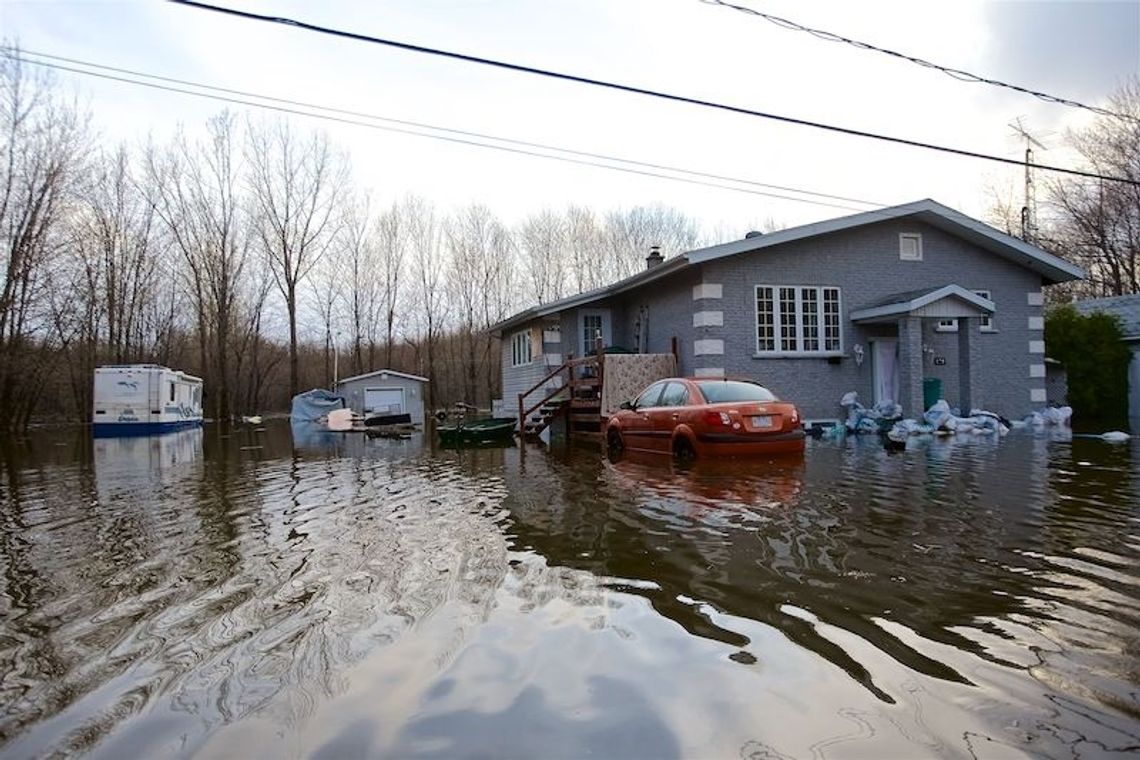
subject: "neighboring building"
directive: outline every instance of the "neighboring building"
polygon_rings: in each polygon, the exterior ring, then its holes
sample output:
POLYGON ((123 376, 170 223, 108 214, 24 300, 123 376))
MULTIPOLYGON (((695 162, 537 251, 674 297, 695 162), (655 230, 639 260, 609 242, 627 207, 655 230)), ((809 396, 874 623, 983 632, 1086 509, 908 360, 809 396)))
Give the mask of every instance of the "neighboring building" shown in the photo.
POLYGON ((424 424, 424 398, 427 378, 386 369, 372 372, 341 380, 335 384, 334 391, 345 398, 350 408, 358 414, 410 414, 412 423, 424 424))
POLYGON ((1140 430, 1140 295, 1125 295, 1127 296, 1108 297, 1077 302, 1073 305, 1083 314, 1102 312, 1116 316, 1120 322, 1125 342, 1131 350, 1131 358, 1128 377, 1129 399, 1129 416, 1133 430, 1140 430))
POLYGON ((676 348, 681 375, 752 377, 801 406, 806 418, 833 419, 840 415, 839 399, 853 389, 866 405, 888 398, 901 403, 908 416, 922 412, 924 382, 955 406, 985 408, 1015 418, 1047 402, 1042 287, 1083 277, 1079 267, 929 199, 916 202, 765 234, 751 233, 745 239, 687 252, 667 260, 651 254, 645 271, 603 288, 527 309, 490 328, 502 341, 503 410, 517 408, 517 395, 540 381, 571 353, 580 357, 599 334, 605 344, 639 352, 666 353, 676 348))

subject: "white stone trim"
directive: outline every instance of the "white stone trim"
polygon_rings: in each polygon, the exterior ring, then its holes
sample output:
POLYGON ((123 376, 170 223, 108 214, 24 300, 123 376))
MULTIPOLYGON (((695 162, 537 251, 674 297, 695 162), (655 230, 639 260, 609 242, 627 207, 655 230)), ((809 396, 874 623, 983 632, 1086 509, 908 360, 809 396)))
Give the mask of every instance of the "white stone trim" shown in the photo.
POLYGON ((1031 364, 1029 367, 1029 378, 1044 378, 1046 375, 1046 366, 1042 363, 1040 364, 1031 364))
POLYGON ((704 377, 723 378, 725 375, 725 369, 722 367, 703 367, 694 369, 694 377, 704 377))
POLYGON ((1030 306, 1043 306, 1044 302, 1044 296, 1043 291, 1030 291, 1027 295, 1027 304, 1030 306))
POLYGON ((1030 316, 1028 319, 1028 329, 1039 331, 1044 329, 1044 317, 1040 316, 1030 316))
POLYGON ((707 355, 724 355, 724 341, 721 339, 702 339, 700 340, 695 340, 693 344, 694 348, 694 355, 698 356, 707 355))
POLYGON ((693 314, 693 327, 700 327, 723 326, 724 322, 723 316, 723 311, 700 311, 693 314))
POLYGON ((1042 340, 1029 340, 1029 354, 1045 354, 1045 342, 1042 340))
POLYGON ((1032 388, 1030 391, 1030 401, 1033 403, 1043 403, 1047 401, 1047 391, 1043 388, 1032 388))
POLYGON ((703 283, 693 287, 693 300, 706 299, 719 299, 723 298, 723 288, 722 284, 716 283, 703 283))

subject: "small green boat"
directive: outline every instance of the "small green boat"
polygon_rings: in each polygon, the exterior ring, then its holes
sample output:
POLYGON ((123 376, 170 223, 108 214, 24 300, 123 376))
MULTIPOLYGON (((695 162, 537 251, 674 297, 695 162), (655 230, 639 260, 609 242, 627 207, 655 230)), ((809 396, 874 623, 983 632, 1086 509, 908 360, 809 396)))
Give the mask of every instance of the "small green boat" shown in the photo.
POLYGON ((461 422, 451 425, 441 425, 436 428, 440 441, 445 444, 464 443, 481 443, 511 440, 517 427, 517 421, 512 418, 488 418, 461 422))

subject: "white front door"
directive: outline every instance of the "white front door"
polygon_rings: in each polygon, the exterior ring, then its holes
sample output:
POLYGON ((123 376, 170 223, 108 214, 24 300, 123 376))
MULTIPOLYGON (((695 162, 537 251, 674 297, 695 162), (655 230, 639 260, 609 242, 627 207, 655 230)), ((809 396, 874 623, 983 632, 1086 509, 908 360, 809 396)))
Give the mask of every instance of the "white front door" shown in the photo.
POLYGON ((404 399, 404 388, 365 388, 364 413, 387 414, 401 414, 405 412, 404 399))
POLYGON ((898 351, 900 342, 896 339, 875 339, 870 341, 871 348, 874 390, 874 403, 878 403, 884 400, 889 400, 899 404, 900 377, 899 372, 899 360, 898 351))
POLYGON ((595 339, 599 334, 602 338, 604 346, 610 346, 612 342, 612 335, 610 313, 608 309, 584 309, 580 311, 579 323, 581 340, 580 341, 581 356, 593 355, 596 351, 595 339))

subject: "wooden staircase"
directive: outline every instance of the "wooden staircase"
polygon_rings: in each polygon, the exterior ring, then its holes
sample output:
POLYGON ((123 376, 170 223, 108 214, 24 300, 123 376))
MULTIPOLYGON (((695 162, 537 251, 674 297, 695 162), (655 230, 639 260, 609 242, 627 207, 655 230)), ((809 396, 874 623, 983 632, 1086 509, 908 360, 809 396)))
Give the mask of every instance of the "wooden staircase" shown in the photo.
POLYGON ((571 355, 563 363, 518 397, 519 436, 524 439, 536 439, 558 416, 565 416, 570 437, 600 437, 602 432, 601 395, 604 374, 604 355, 599 338, 597 353, 576 359, 571 355), (562 383, 550 389, 548 382, 560 377, 562 383), (528 401, 544 390, 547 394, 533 403, 528 401))

